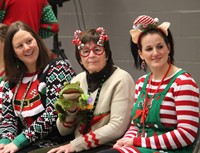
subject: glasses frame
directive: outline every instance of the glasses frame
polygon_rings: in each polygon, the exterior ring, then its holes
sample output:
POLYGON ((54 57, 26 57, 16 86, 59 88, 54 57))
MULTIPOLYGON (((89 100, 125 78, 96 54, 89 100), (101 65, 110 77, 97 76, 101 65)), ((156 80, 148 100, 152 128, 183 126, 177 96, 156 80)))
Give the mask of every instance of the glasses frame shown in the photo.
POLYGON ((79 52, 80 56, 84 57, 88 57, 90 55, 91 51, 96 55, 102 55, 105 51, 105 48, 104 47, 97 44, 94 44, 96 45, 92 48, 90 48, 86 46, 83 46, 85 47, 79 50, 79 52), (94 48, 97 47, 97 46, 102 48, 102 51, 98 54, 94 51, 94 48), (83 50, 85 48, 88 48, 89 51, 87 55, 85 55, 81 54, 81 50, 83 50))

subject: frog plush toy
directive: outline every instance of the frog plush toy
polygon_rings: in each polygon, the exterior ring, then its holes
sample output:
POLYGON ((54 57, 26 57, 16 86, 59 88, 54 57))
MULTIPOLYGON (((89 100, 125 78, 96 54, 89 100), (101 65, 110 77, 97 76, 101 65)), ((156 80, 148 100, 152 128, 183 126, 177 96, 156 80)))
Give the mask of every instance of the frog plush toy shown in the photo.
POLYGON ((65 82, 64 85, 63 89, 61 90, 59 94, 59 98, 57 100, 54 105, 55 105, 55 109, 57 110, 58 114, 58 116, 61 122, 64 122, 67 115, 67 113, 66 111, 70 108, 74 106, 77 106, 79 110, 83 110, 92 109, 92 105, 90 105, 91 99, 89 96, 90 95, 85 95, 83 91, 80 87, 80 82, 71 83, 65 82))

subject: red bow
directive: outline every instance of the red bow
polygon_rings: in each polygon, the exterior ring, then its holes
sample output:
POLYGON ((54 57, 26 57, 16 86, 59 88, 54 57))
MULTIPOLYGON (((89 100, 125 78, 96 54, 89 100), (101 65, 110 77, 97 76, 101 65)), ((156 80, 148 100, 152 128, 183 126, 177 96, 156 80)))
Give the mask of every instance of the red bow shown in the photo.
POLYGON ((133 120, 141 116, 142 115, 141 119, 141 123, 144 123, 147 115, 148 113, 148 108, 147 107, 142 110, 136 110, 136 113, 134 117, 133 116, 133 120))

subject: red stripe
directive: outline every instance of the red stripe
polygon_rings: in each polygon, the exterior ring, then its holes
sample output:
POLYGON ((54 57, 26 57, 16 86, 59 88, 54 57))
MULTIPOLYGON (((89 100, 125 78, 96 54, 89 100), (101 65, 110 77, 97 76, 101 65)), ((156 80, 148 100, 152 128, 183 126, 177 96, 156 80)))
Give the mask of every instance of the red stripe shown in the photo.
POLYGON ((155 138, 155 144, 157 149, 161 148, 160 140, 159 142, 158 136, 153 137, 155 138))
POLYGON ((171 132, 171 135, 177 147, 178 148, 182 147, 182 146, 179 140, 174 132, 171 132))
POLYGON ((165 143, 167 148, 169 149, 173 149, 172 148, 169 142, 168 138, 166 134, 161 135, 163 136, 163 139, 165 143))
POLYGON ((87 147, 89 148, 93 147, 91 145, 93 144, 88 140, 88 136, 87 135, 83 135, 84 138, 86 143, 87 143, 87 147))
POLYGON ((91 137, 92 135, 92 140, 93 140, 95 145, 98 146, 99 144, 99 140, 96 139, 96 135, 92 132, 90 132, 91 137))

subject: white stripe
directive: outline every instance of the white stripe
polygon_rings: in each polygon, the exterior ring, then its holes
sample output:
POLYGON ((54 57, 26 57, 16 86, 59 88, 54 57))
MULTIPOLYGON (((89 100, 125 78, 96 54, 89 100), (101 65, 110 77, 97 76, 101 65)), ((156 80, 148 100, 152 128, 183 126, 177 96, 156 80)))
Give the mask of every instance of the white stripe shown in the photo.
POLYGON ((161 148, 163 149, 167 149, 167 148, 164 141, 163 136, 164 135, 159 135, 158 137, 160 144, 161 148))
POLYGON ((179 95, 178 97, 177 95, 177 99, 176 97, 177 101, 189 101, 198 102, 199 98, 199 97, 188 95, 179 95))
POLYGON ((178 121, 180 119, 184 120, 188 120, 197 122, 198 123, 199 122, 199 118, 195 116, 187 115, 179 115, 178 117, 178 121))
POLYGON ((187 144, 182 137, 178 131, 179 130, 174 130, 174 132, 177 137, 177 138, 181 144, 182 146, 186 146, 187 144))
POLYGON ((185 130, 183 129, 181 129, 184 133, 188 139, 190 139, 191 142, 193 142, 195 138, 196 137, 194 137, 189 133, 185 130))
POLYGON ((150 144, 152 149, 157 149, 155 142, 155 141, 154 137, 150 137, 150 144))
POLYGON ((171 110, 163 109, 161 109, 160 112, 161 114, 165 114, 176 115, 176 112, 171 110))
POLYGON ((141 141, 141 146, 146 148, 146 138, 142 138, 141 141))
POLYGON ((130 153, 126 150, 124 149, 126 148, 120 148, 120 150, 121 150, 125 153, 130 153))
POLYGON ((138 153, 132 148, 127 147, 125 148, 133 153, 138 153))
POLYGON ((169 131, 167 134, 166 132, 166 135, 172 148, 174 149, 178 147, 176 145, 174 141, 175 140, 173 140, 171 135, 169 131))
POLYGON ((179 91, 182 91, 190 89, 190 91, 192 91, 197 92, 197 88, 190 84, 183 84, 182 84, 180 89, 179 87, 179 91))
POLYGON ((160 118, 161 123, 173 124, 177 124, 177 120, 170 119, 166 118, 160 118))
POLYGON ((189 111, 198 112, 199 110, 199 108, 197 107, 190 106, 186 105, 183 105, 175 107, 178 109, 176 110, 182 110, 187 111, 185 110, 189 111))
MULTIPOLYGON (((41 104, 35 108, 31 110, 24 111, 22 112, 22 116, 25 117, 33 116, 45 110, 44 109, 44 108, 42 104, 41 104)), ((16 111, 15 112, 16 116, 19 116, 19 111, 14 110, 16 111)))
POLYGON ((195 132, 197 132, 198 129, 199 128, 186 123, 180 123, 179 125, 178 123, 178 128, 183 128, 181 127, 187 128, 194 131, 195 132))
MULTIPOLYGON (((162 106, 175 106, 175 103, 171 101, 164 101, 163 103, 162 101, 162 106)), ((170 96, 170 98, 171 98, 171 97, 170 96)))

